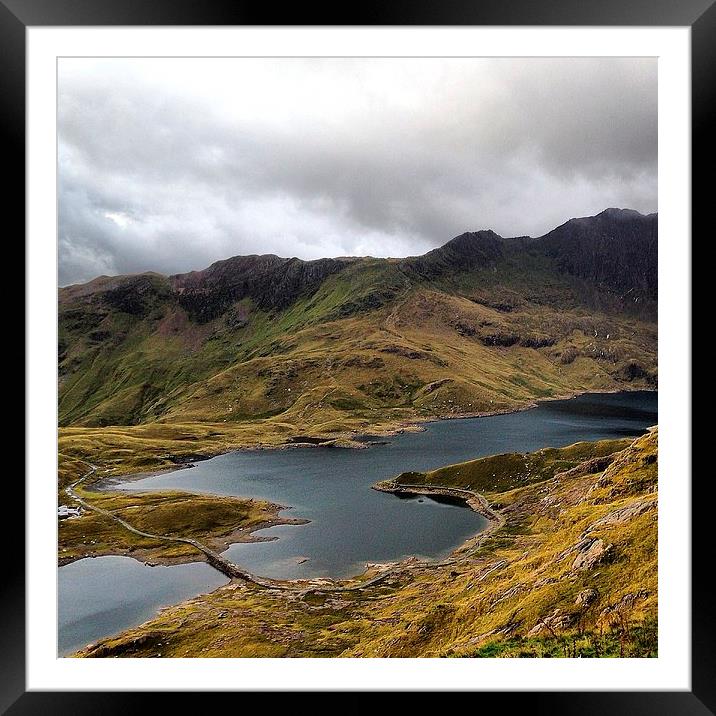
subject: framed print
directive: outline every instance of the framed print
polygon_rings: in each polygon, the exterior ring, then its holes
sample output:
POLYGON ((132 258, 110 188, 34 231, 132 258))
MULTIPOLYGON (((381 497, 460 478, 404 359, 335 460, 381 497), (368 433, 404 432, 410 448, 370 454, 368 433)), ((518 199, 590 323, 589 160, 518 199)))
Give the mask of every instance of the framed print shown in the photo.
POLYGON ((24 194, 27 279, 26 566, 10 557, 3 600, 3 708, 15 715, 50 708, 82 713, 126 710, 148 691, 469 691, 565 713, 712 713, 716 707, 704 530, 708 481, 691 474, 691 223, 705 212, 704 184, 691 177, 710 164, 715 9, 707 2, 580 6, 566 2, 487 9, 464 5, 362 8, 349 18, 290 13, 273 25, 260 9, 233 3, 46 3, 2 0, 3 118, 16 216, 24 194))

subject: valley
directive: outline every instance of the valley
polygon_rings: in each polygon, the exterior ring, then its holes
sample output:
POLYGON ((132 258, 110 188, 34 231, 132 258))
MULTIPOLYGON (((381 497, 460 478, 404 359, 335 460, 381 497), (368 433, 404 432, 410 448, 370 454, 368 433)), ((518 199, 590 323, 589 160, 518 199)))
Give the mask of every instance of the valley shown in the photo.
MULTIPOLYGON (((657 429, 638 439, 579 444, 530 456, 499 456, 444 468, 422 478, 425 492, 464 486, 464 475, 469 472, 471 488, 500 516, 491 529, 464 544, 448 559, 433 565, 409 559, 386 572, 381 580, 347 591, 335 590, 328 584, 290 590, 265 589, 238 579, 208 594, 166 609, 141 626, 87 647, 79 656, 209 656, 432 656, 493 657, 656 656, 657 572, 656 568, 657 464, 657 429), (516 457, 541 466, 534 478, 516 486, 513 470, 516 457)), ((413 473, 380 486, 393 491, 408 478, 411 484, 421 478, 413 473)))
POLYGON ((134 472, 171 466, 180 461, 242 447, 272 447, 307 439, 349 443, 354 434, 390 432, 417 421, 509 411, 532 405, 535 400, 596 391, 657 387, 656 272, 656 215, 645 216, 625 210, 608 210, 593 218, 572 220, 539 239, 504 239, 489 231, 465 234, 423 256, 410 259, 332 259, 310 262, 274 257, 236 257, 191 274, 169 277, 153 274, 99 279, 59 290, 60 454, 96 462, 113 472, 134 472), (567 257, 575 252, 592 258, 581 263, 567 257))
MULTIPOLYGON (((141 607, 150 620, 138 628, 128 613, 115 623, 125 633, 101 638, 80 656, 655 656, 656 592, 656 429, 637 437, 656 423, 657 355, 657 216, 610 208, 595 216, 571 220, 542 237, 503 238, 491 231, 468 232, 421 256, 395 259, 349 257, 305 261, 269 256, 233 257, 201 271, 167 276, 154 273, 107 277, 59 289, 59 504, 81 508, 81 515, 59 521, 58 563, 76 568, 90 580, 112 559, 128 557, 169 568, 206 558, 189 540, 221 552, 249 573, 295 585, 287 590, 237 578, 207 594, 157 612, 156 600, 141 607), (628 397, 654 396, 654 407, 630 424, 628 397), (469 421, 503 420, 493 438, 480 439, 469 421), (544 407, 564 403, 578 411, 567 420, 544 407), (432 499, 441 496, 481 506, 476 512, 432 499), (592 418, 578 410, 600 398, 592 418), (224 473, 240 481, 221 488, 224 473)), ((151 575, 133 575, 138 586, 151 575)))

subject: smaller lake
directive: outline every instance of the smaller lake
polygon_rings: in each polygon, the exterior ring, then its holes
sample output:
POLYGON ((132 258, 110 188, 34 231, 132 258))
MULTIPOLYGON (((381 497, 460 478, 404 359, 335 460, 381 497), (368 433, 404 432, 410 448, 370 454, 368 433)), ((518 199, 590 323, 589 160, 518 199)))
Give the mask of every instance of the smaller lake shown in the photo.
POLYGON ((83 559, 62 567, 58 571, 58 656, 66 656, 105 636, 120 632, 143 622, 155 615, 158 609, 213 590, 230 580, 204 562, 168 566, 150 567, 132 558, 120 556, 107 556, 83 559))

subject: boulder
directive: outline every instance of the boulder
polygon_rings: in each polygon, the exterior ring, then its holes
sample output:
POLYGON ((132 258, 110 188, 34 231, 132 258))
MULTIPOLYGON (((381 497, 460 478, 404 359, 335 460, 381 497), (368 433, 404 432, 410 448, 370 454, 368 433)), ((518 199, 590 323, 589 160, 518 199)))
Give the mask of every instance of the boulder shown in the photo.
POLYGON ((580 544, 583 544, 572 564, 571 571, 577 571, 588 570, 599 564, 609 560, 613 553, 613 545, 604 543, 602 539, 596 539, 592 540, 585 540, 580 544))
POLYGON ((584 608, 591 606, 599 597, 599 593, 597 589, 592 588, 588 588, 582 591, 576 596, 575 605, 584 608))
POLYGON ((560 609, 555 609, 553 613, 541 619, 527 634, 527 638, 547 633, 554 635, 560 631, 571 628, 576 623, 576 616, 572 614, 563 614, 560 609))

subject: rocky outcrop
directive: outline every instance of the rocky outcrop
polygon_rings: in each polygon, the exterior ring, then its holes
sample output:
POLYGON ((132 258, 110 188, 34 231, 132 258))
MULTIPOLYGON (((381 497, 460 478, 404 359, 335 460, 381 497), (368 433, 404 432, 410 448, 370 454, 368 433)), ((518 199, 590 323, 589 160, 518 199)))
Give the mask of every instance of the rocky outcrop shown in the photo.
POLYGON ((612 558, 614 549, 612 544, 605 544, 602 539, 586 538, 579 543, 576 548, 577 554, 571 566, 571 571, 583 571, 591 569, 597 565, 610 560, 612 558))
POLYGON ((643 215, 633 210, 610 208, 595 216, 572 219, 532 243, 533 250, 541 252, 554 259, 561 270, 614 292, 619 295, 625 304, 656 303, 658 291, 657 251, 658 241, 658 214, 643 215))
POLYGON ((629 521, 650 510, 656 509, 656 500, 645 499, 628 505, 613 511, 592 524, 585 533, 586 534, 608 527, 612 527, 629 521))
POLYGON ((171 276, 170 281, 179 303, 193 319, 199 322, 209 321, 219 316, 234 303, 249 297, 256 307, 265 310, 281 310, 294 303, 299 296, 313 294, 329 276, 342 270, 349 263, 350 259, 321 259, 313 261, 303 261, 297 258, 286 259, 273 255, 235 257, 214 263, 205 270, 171 276))
POLYGON ((527 633, 527 637, 532 637, 546 634, 550 634, 554 636, 557 632, 568 629, 574 625, 576 621, 576 616, 568 613, 562 613, 560 609, 556 609, 550 614, 542 619, 527 633))
POLYGON ((408 258, 401 262, 400 267, 409 275, 415 275, 425 278, 435 278, 442 275, 471 270, 492 265, 505 255, 505 240, 493 231, 487 230, 474 232, 467 232, 456 237, 442 246, 431 251, 422 256, 408 258))
POLYGON ((599 615, 599 622, 602 626, 611 627, 622 627, 624 621, 636 606, 637 602, 648 599, 649 593, 646 589, 642 589, 635 592, 626 593, 619 601, 604 608, 599 615))
POLYGON ((113 286, 102 294, 102 300, 110 308, 140 318, 147 316, 157 302, 164 300, 169 294, 166 279, 155 274, 139 274, 141 275, 123 277, 113 286))
POLYGON ((610 455, 597 457, 587 460, 568 470, 559 473, 554 477, 557 479, 569 479, 586 475, 595 474, 604 471, 614 460, 617 453, 610 455))
POLYGON ((599 594, 598 590, 594 588, 589 588, 579 592, 575 600, 575 605, 583 609, 587 608, 597 601, 599 594))

